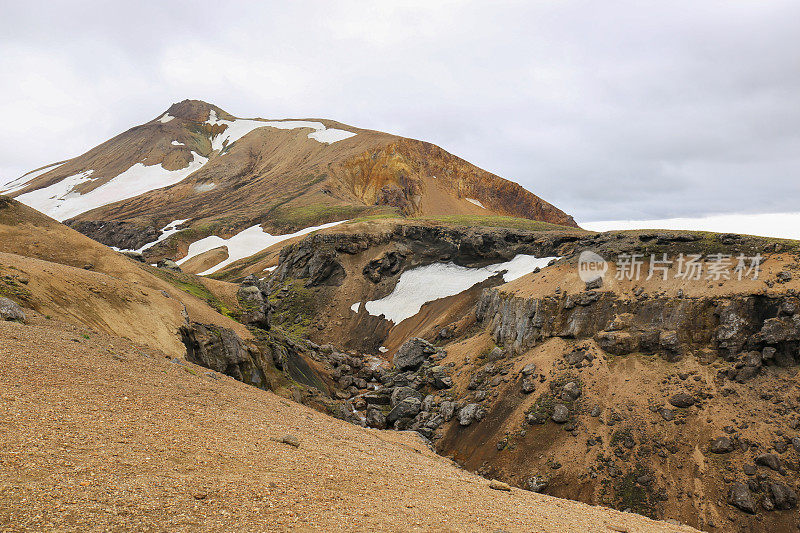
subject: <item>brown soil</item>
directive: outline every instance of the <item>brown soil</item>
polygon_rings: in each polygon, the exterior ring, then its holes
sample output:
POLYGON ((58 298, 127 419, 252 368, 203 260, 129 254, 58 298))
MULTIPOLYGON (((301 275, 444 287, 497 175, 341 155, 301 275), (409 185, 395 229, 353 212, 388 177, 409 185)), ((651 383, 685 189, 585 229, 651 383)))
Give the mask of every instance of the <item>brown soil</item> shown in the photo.
POLYGON ((48 530, 93 531, 107 530, 172 531, 367 531, 563 531, 618 532, 690 531, 686 528, 651 521, 643 517, 513 489, 509 492, 491 490, 486 479, 467 473, 432 452, 411 434, 366 429, 343 422, 191 364, 170 362, 159 352, 116 338, 36 316, 30 325, 0 322, 0 428, 0 528, 7 531, 48 530), (299 439, 299 448, 276 441, 287 433, 299 439))

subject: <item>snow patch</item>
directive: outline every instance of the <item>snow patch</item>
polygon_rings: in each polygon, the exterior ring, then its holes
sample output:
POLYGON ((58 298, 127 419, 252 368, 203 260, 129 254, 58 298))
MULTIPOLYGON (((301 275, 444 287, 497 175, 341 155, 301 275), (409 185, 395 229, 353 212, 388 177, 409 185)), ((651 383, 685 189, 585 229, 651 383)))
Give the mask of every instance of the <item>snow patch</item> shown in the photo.
POLYGON ((54 163, 38 170, 29 172, 20 177, 13 180, 5 184, 1 190, 0 188, 0 193, 9 194, 22 189, 33 180, 59 166, 65 164, 65 162, 58 163, 54 163))
POLYGON ((166 123, 174 119, 175 117, 170 115, 167 113, 166 112, 163 116, 158 119, 158 121, 162 123, 166 123))
POLYGON ((308 137, 323 143, 331 144, 335 142, 349 138, 356 135, 355 133, 339 129, 327 128, 328 129, 319 130, 309 134, 308 137))
POLYGON ((309 133, 308 137, 322 143, 330 144, 356 135, 355 133, 333 128, 329 129, 321 122, 292 120, 276 121, 268 121, 245 119, 236 119, 232 121, 218 119, 215 110, 210 110, 207 124, 214 125, 227 125, 226 129, 212 138, 212 150, 222 150, 225 146, 229 146, 255 129, 266 127, 281 129, 312 128, 313 132, 309 133))
POLYGON ((475 205, 484 209, 486 209, 484 205, 478 200, 470 198, 466 198, 467 201, 475 205))
POLYGON ((185 144, 180 142, 176 140, 174 140, 170 143, 174 146, 185 146, 185 144))
POLYGON ((180 219, 171 222, 163 228, 161 230, 161 234, 158 239, 150 243, 146 244, 140 248, 135 251, 140 253, 149 248, 165 240, 170 236, 181 231, 177 228, 189 220, 190 219, 180 219))
POLYGON ((84 194, 73 192, 76 186, 90 180, 91 170, 64 179, 48 187, 20 195, 17 200, 46 214, 59 221, 63 221, 95 208, 138 196, 150 191, 178 183, 202 167, 209 160, 192 152, 193 159, 186 168, 173 171, 166 170, 159 164, 147 166, 139 162, 104 184, 84 194))
POLYGON ((581 227, 593 231, 601 232, 615 230, 652 229, 707 231, 726 233, 735 233, 778 238, 800 239, 800 213, 771 213, 769 214, 746 214, 716 215, 703 217, 642 220, 625 220, 590 222, 581 223, 581 227))
POLYGON ((199 274, 204 275, 213 273, 236 261, 250 256, 283 241, 319 230, 335 226, 347 221, 339 221, 312 227, 309 227, 290 234, 278 235, 272 235, 266 232, 258 224, 244 230, 228 239, 224 239, 213 235, 191 243, 186 257, 178 261, 179 265, 198 255, 219 247, 224 246, 228 249, 228 258, 199 274))
MULTIPOLYGON (((417 314, 425 303, 460 293, 498 273, 506 271, 503 277, 505 282, 512 281, 539 268, 545 268, 554 257, 539 258, 529 255, 520 254, 509 261, 481 268, 469 268, 450 263, 436 263, 408 270, 402 274, 395 288, 391 294, 379 300, 365 302, 365 309, 372 315, 384 315, 386 319, 396 324, 417 314)), ((350 308, 357 313, 359 305, 358 301, 350 308)))

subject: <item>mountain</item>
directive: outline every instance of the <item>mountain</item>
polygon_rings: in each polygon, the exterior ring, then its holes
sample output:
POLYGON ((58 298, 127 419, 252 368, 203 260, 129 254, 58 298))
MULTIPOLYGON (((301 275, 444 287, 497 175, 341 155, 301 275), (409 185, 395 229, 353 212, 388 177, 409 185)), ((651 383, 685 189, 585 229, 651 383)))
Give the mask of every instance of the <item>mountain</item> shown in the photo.
POLYGON ((182 257, 192 241, 211 236, 227 238, 258 225, 266 232, 283 234, 328 222, 346 220, 369 215, 425 217, 464 215, 495 215, 517 217, 575 227, 573 218, 518 185, 485 171, 429 143, 354 127, 323 119, 284 120, 238 119, 216 106, 195 100, 184 100, 147 123, 135 127, 70 160, 37 169, 8 184, 5 193, 107 245, 136 250, 156 241, 170 223, 181 228, 180 244, 169 250, 174 259, 182 257))

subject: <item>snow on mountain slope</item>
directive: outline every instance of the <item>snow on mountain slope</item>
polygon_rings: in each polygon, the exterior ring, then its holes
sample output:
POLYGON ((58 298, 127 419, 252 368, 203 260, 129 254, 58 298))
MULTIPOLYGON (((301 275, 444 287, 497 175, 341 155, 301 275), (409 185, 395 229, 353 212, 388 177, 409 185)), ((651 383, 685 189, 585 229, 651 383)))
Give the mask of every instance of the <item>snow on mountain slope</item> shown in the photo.
POLYGON ((245 119, 236 119, 232 121, 218 119, 215 111, 212 109, 209 114, 208 125, 226 125, 226 129, 212 138, 212 149, 221 150, 258 128, 267 127, 283 129, 310 128, 316 130, 308 134, 308 137, 322 143, 330 144, 356 135, 355 133, 339 129, 327 128, 322 122, 293 120, 273 121, 268 121, 245 119))
MULTIPOLYGON (((520 254, 509 261, 481 268, 469 268, 450 263, 436 263, 408 270, 402 274, 393 292, 382 299, 366 302, 365 307, 370 314, 377 316, 382 315, 396 324, 417 314, 425 303, 460 293, 498 273, 505 271, 503 278, 506 283, 532 272, 537 268, 544 268, 554 257, 539 258, 529 255, 520 254)), ((359 310, 360 302, 356 302, 350 309, 356 312, 359 310)))
POLYGON ((277 243, 315 231, 335 226, 346 221, 339 221, 312 227, 308 227, 293 233, 281 235, 272 235, 263 230, 259 225, 252 226, 227 239, 212 235, 194 242, 190 244, 187 255, 178 262, 179 265, 198 255, 222 246, 226 247, 228 251, 228 258, 200 274, 204 275, 211 274, 236 261, 248 257, 277 243))
POLYGON ((89 176, 94 172, 89 170, 62 180, 50 186, 20 195, 17 200, 57 220, 62 221, 95 208, 137 196, 143 193, 178 183, 202 167, 208 159, 192 152, 193 159, 186 168, 173 171, 166 170, 159 164, 148 166, 138 163, 102 185, 83 194, 75 190, 79 185, 92 180, 89 176))

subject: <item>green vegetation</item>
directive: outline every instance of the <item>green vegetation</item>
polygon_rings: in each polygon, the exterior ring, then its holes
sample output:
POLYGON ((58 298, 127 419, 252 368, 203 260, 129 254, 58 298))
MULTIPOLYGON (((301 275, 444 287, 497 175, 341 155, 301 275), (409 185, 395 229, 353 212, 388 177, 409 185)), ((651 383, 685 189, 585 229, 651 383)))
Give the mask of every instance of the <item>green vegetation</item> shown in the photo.
POLYGON ((365 213, 374 210, 369 206, 345 205, 309 204, 311 205, 284 207, 277 207, 270 212, 269 223, 277 228, 289 231, 339 220, 347 220, 359 217, 365 213))
POLYGON ((312 319, 316 311, 316 301, 317 297, 313 291, 305 286, 304 282, 300 280, 287 280, 275 288, 269 297, 269 301, 274 307, 270 317, 273 325, 280 327, 288 336, 305 337, 305 332, 312 324, 312 319))
POLYGON ((440 223, 462 226, 499 227, 533 231, 553 231, 558 230, 584 233, 587 231, 581 229, 522 218, 503 216, 459 215, 450 215, 452 216, 432 217, 412 217, 411 220, 433 223, 440 223))
POLYGON ((558 376, 550 382, 549 389, 540 395, 536 400, 534 404, 526 413, 532 421, 538 424, 545 424, 553 412, 554 408, 557 403, 562 403, 569 409, 571 418, 574 414, 574 405, 578 400, 571 401, 562 399, 558 395, 566 384, 570 382, 574 382, 583 390, 583 385, 579 377, 568 372, 558 376))
POLYGON ((238 318, 238 314, 231 310, 212 293, 202 282, 199 277, 190 274, 176 273, 166 271, 162 269, 150 268, 151 272, 179 289, 204 301, 221 314, 235 320, 238 318))

